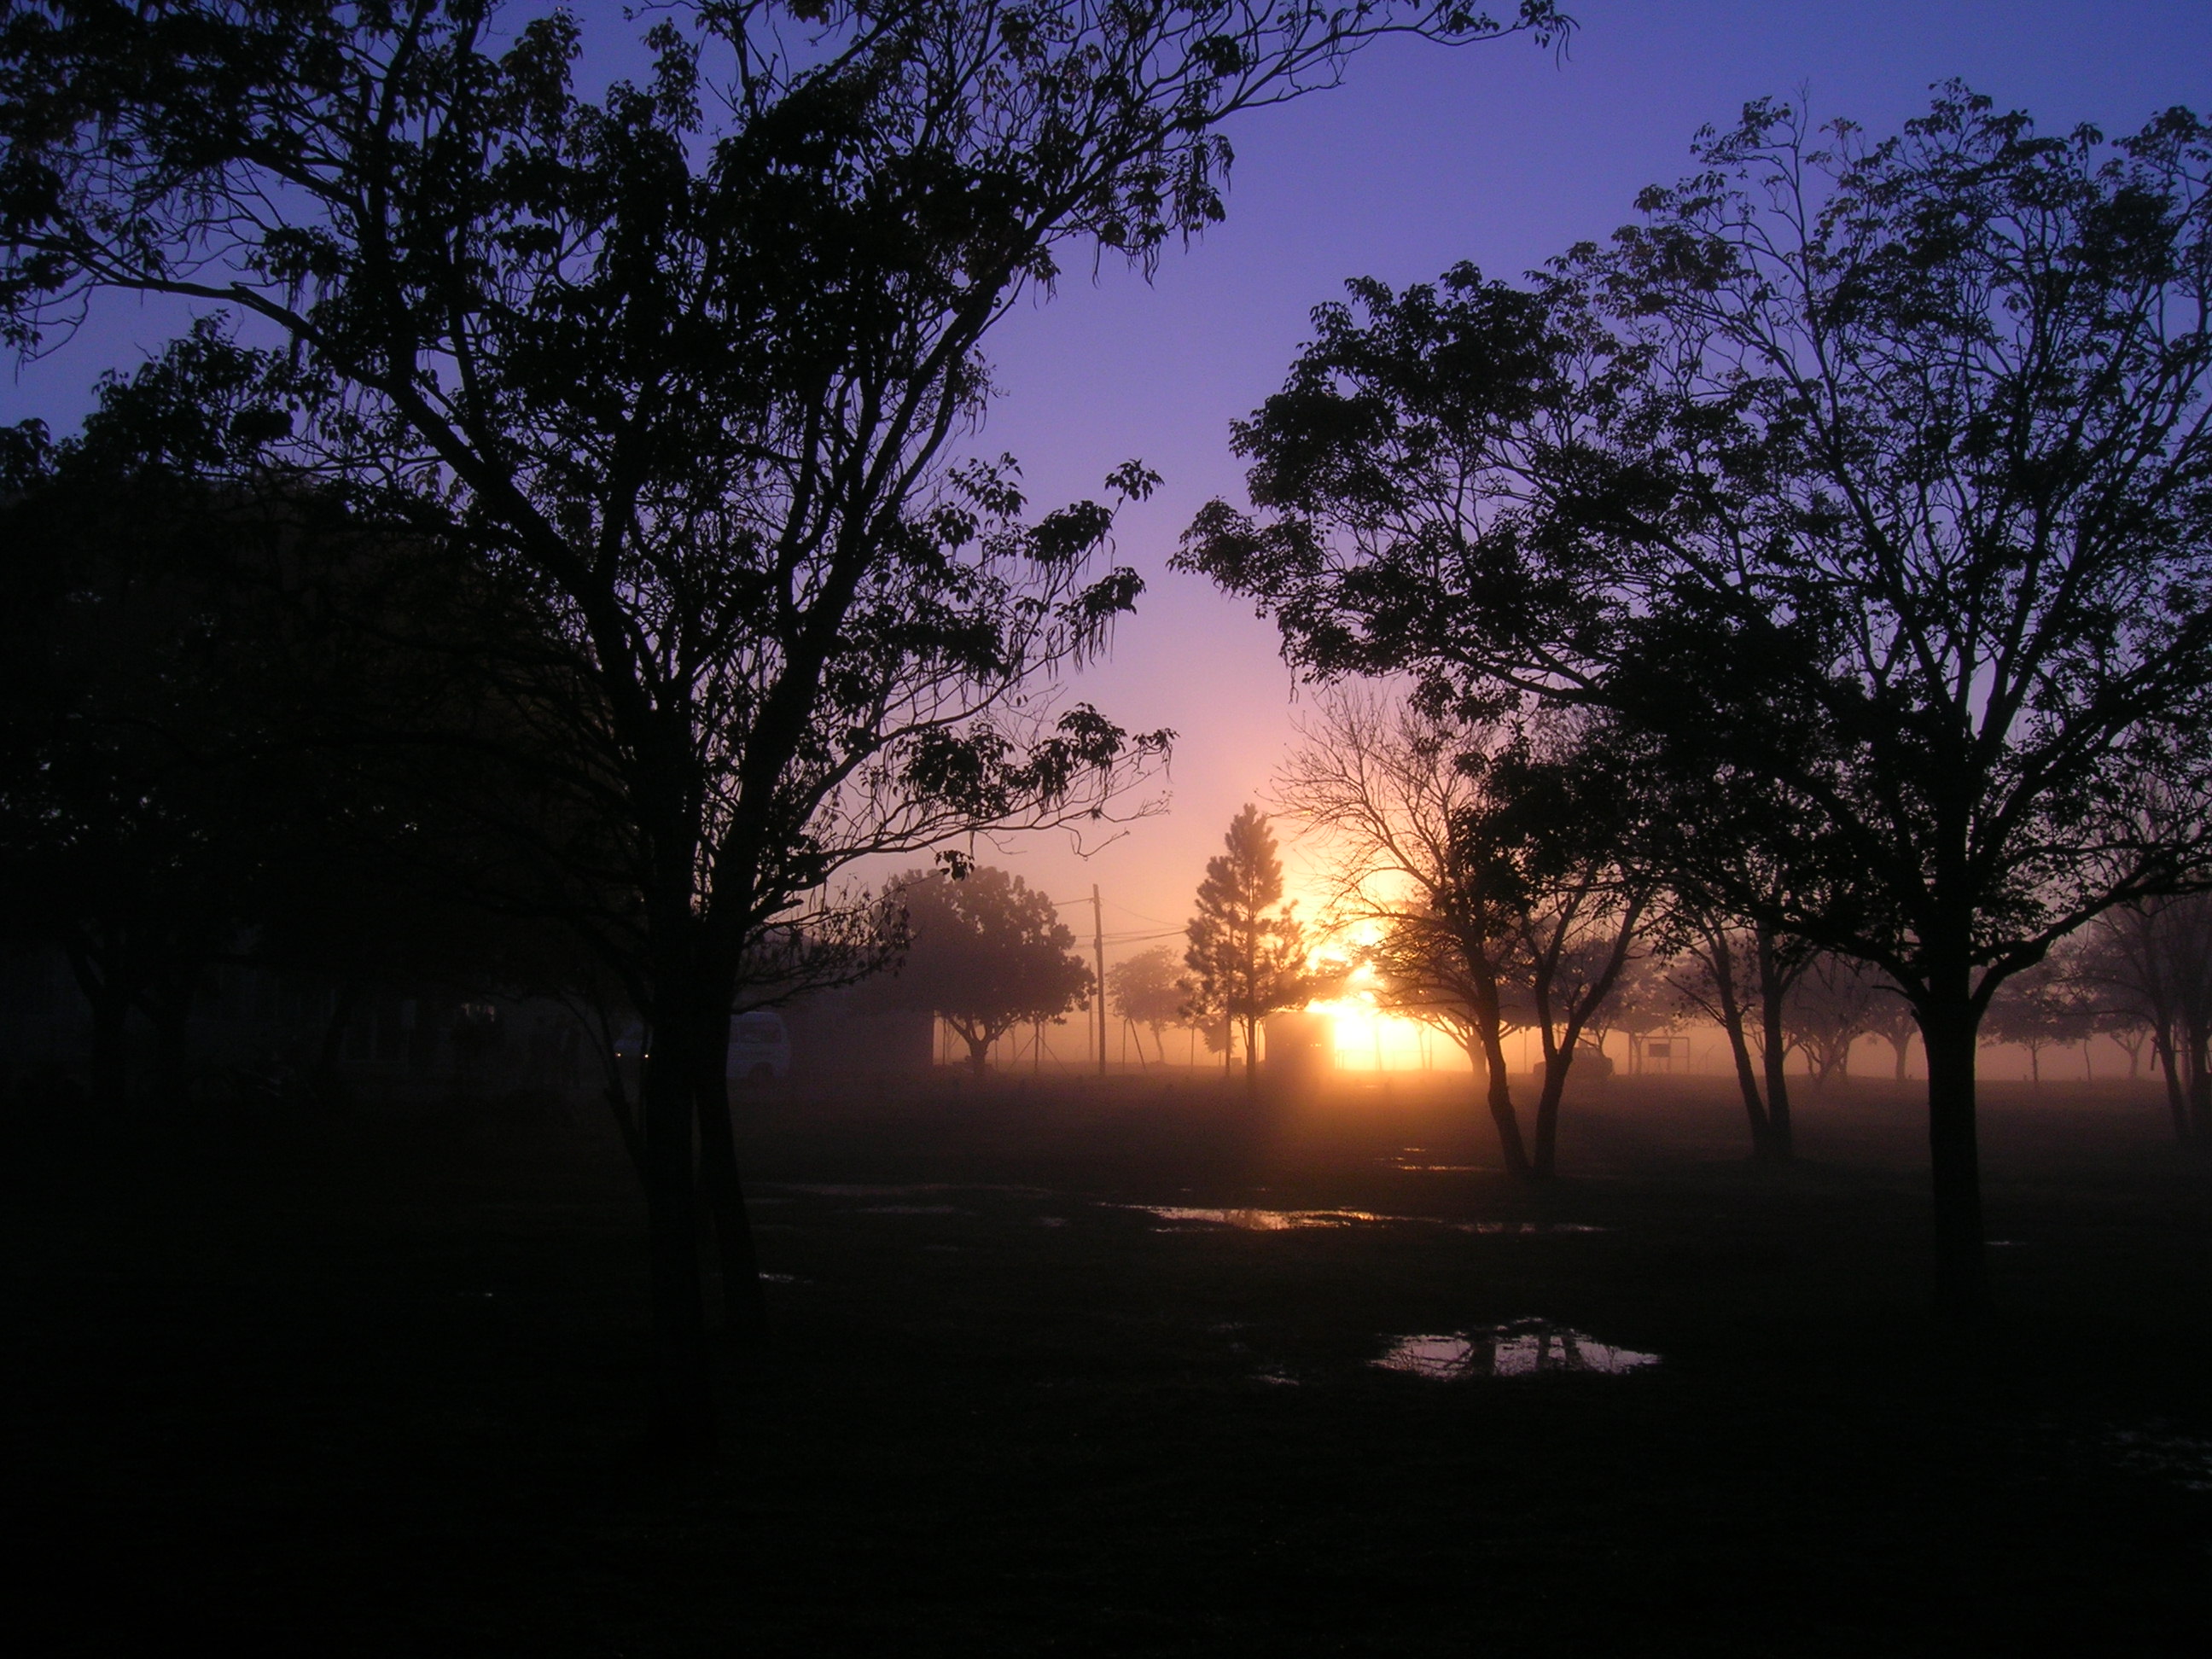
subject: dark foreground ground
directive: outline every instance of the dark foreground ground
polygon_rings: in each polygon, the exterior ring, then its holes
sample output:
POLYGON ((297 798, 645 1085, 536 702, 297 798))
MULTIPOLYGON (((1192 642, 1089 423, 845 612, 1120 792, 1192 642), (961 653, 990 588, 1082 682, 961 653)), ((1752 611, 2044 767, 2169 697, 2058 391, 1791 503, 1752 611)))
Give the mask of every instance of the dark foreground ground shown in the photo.
POLYGON ((1742 1163, 1738 1123, 1711 1085, 1656 1079, 1574 1102, 1561 1182, 1531 1194, 1483 1169, 1489 1153, 1459 1098, 1356 1087, 1255 1127, 1207 1085, 1128 1082, 881 1100, 749 1102, 744 1132, 779 1340, 767 1376, 729 1386, 726 1457, 704 1472, 656 1474, 635 1457, 643 1351, 641 1220, 629 1173, 603 1125, 459 1106, 438 1114, 181 1127, 137 1152, 25 1143, 7 1162, 4 1219, 7 1648, 14 1653, 1145 1655, 1387 1653, 1861 1655, 2212 1652, 2212 1170, 2168 1146, 2148 1096, 1992 1089, 1986 1133, 2000 1321, 1963 1338, 1923 1317, 1924 1213, 1915 1106, 1880 1085, 1808 1109, 1803 1164, 1776 1174, 1742 1163), (1397 1336, 1462 1332, 1533 1316, 1662 1359, 1632 1373, 1436 1381, 1373 1365, 1397 1336), (1131 1205, 1358 1209, 1413 1219, 1267 1231, 1162 1218, 1131 1205), (1451 1221, 1571 1223, 1601 1231, 1458 1231, 1451 1221))

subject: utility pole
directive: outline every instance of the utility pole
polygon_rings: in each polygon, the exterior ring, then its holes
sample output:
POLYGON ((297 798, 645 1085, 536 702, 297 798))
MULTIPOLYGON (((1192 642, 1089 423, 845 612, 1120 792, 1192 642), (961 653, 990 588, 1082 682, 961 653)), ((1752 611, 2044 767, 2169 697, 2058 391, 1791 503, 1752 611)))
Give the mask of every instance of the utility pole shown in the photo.
POLYGON ((1107 1073, 1107 1032, 1106 985, 1103 957, 1103 908, 1098 884, 1094 883, 1092 895, 1094 915, 1094 954, 1097 978, 1096 989, 1097 1017, 1097 1070, 1102 1079, 1107 1073))

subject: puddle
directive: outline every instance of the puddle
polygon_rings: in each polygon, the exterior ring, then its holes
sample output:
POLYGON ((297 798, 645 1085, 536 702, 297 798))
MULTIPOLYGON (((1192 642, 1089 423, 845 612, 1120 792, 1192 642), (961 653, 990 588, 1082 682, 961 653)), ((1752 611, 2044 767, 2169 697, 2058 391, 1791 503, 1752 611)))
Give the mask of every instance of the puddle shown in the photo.
POLYGON ((1659 1364, 1661 1357, 1597 1342, 1581 1333, 1537 1320, 1524 1320, 1490 1328, 1463 1333, 1409 1335, 1396 1340, 1386 1354, 1370 1363, 1376 1367, 1437 1380, 1516 1376, 1561 1371, 1618 1375, 1659 1364))
POLYGON ((1162 1220, 1175 1224, 1224 1226, 1246 1231, 1268 1231, 1348 1226, 1363 1224, 1413 1223, 1419 1218, 1385 1215, 1351 1210, 1287 1211, 1252 1208, 1220 1208, 1135 1205, 1121 1206, 1149 1213, 1162 1220))
POLYGON ((893 1197, 954 1190, 944 1183, 897 1184, 816 1183, 777 1182, 772 1184, 781 1190, 802 1193, 820 1196, 853 1198, 893 1197))
POLYGON ((1279 1369, 1270 1368, 1251 1373, 1250 1381, 1268 1386, 1293 1388, 1301 1386, 1300 1379, 1279 1369))
POLYGON ((764 1272, 757 1275, 763 1282, 780 1284, 795 1284, 810 1282, 791 1273, 768 1273, 764 1272))
POLYGON ((1398 1161, 1382 1160, 1400 1172, 1464 1173, 1478 1172, 1481 1166, 1462 1164, 1419 1164, 1398 1161))
POLYGON ((863 1214, 886 1215, 949 1215, 969 1214, 973 1212, 955 1206, 939 1204, 888 1204, 860 1206, 856 1212, 863 1214))
POLYGON ((1512 1236, 1590 1234, 1609 1231, 1604 1227, 1583 1224, 1492 1221, 1462 1222, 1344 1209, 1298 1211, 1232 1207, 1217 1208, 1134 1205, 1120 1206, 1143 1212, 1172 1224, 1166 1231, 1190 1230, 1199 1226, 1218 1226, 1259 1232, 1376 1224, 1436 1226, 1470 1233, 1512 1236))
POLYGON ((1065 1227, 1068 1224, 1066 1218, 1053 1216, 1039 1216, 1032 1218, 1035 1225, 1054 1228, 1065 1227))

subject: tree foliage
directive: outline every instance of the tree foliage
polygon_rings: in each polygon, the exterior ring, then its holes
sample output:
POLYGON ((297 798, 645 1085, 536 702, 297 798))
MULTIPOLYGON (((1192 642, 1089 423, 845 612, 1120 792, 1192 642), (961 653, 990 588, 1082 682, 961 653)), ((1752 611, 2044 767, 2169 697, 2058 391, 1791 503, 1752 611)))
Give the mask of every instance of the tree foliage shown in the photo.
POLYGON ((2206 849, 2202 818, 2147 839, 2143 802, 2161 789, 2202 799, 2207 750, 2195 741, 2212 672, 2212 131, 2189 111, 2170 111, 2116 145, 2087 130, 2053 137, 1955 86, 1897 136, 1874 141, 1845 123, 1816 134, 1794 109, 1754 103, 1732 131, 1703 135, 1695 176, 1641 198, 1644 220, 1514 289, 1462 265, 1437 285, 1352 284, 1352 305, 1327 307, 1283 390, 1237 431, 1259 518, 1214 503, 1192 527, 1184 559, 1273 609, 1292 660, 1316 675, 1413 670, 1437 695, 1492 711, 1530 702, 1597 708, 1646 742, 1660 777, 1744 777, 1789 815, 1799 835, 1786 931, 1881 967, 1914 1003, 1928 1047, 1942 1285, 1954 1307, 1984 1296, 1972 1094, 1974 1029, 1997 987, 2092 914, 2198 872, 2206 849))
POLYGON ((1325 690, 1276 786, 1287 810, 1310 827, 1336 859, 1327 900, 1329 925, 1359 938, 1387 1006, 1448 1030, 1475 1060, 1509 1172, 1539 1177, 1551 1173, 1565 1081, 1583 1038, 1620 980, 1649 888, 1624 866, 1623 817, 1604 804, 1612 796, 1560 726, 1540 734, 1475 724, 1353 690, 1325 690), (1520 1125, 1502 1037, 1520 1028, 1540 1029, 1543 1055, 1532 1143, 1520 1125))
POLYGON ((945 1021, 968 1046, 969 1066, 978 1077, 986 1071, 991 1045, 1016 1025, 1058 1020, 1091 994, 1092 975, 1075 951, 1076 939, 1048 896, 1001 869, 978 864, 957 878, 944 871, 914 871, 890 884, 893 902, 902 906, 908 942, 893 978, 878 982, 875 994, 894 1006, 925 1010, 945 1021))
MULTIPOLYGON (((637 892, 634 927, 599 927, 591 940, 631 981, 656 1032, 644 1103, 664 1443, 696 1449, 710 1433, 696 1194, 708 1196, 731 1311, 757 1334, 760 1307, 722 1081, 721 1032, 748 960, 849 861, 979 825, 1034 823, 1101 809, 1163 739, 1131 738, 1087 708, 1041 715, 1015 689, 1098 647, 1141 586, 1128 569, 1089 570, 1113 515, 1090 501, 1027 520, 1011 463, 952 459, 989 391, 980 343, 1008 307, 1068 258, 1123 254, 1142 264, 1221 216, 1228 116, 1331 83, 1359 46, 1392 33, 1458 41, 1565 27, 1540 0, 1502 27, 1460 3, 990 7, 954 0, 682 5, 653 10, 646 74, 588 97, 574 83, 582 25, 561 11, 507 27, 487 0, 356 6, 294 0, 189 0, 148 9, 52 0, 9 9, 0 34, 0 328, 27 346, 101 289, 162 292, 229 307, 281 334, 301 416, 295 446, 386 515, 532 585, 553 623, 550 696, 517 664, 520 707, 572 739, 545 784, 608 827, 615 878, 637 892)), ((1151 487, 1133 465, 1114 475, 1122 498, 1151 487)))
POLYGON ((1284 880, 1275 839, 1259 808, 1249 803, 1233 820, 1224 836, 1224 851, 1209 860, 1186 932, 1188 943, 1183 957, 1190 975, 1187 1006, 1194 1018, 1210 1018, 1243 1033, 1248 1089, 1257 1087, 1257 1041, 1260 1024, 1270 1013, 1302 1006, 1311 994, 1304 926, 1296 916, 1296 905, 1283 903, 1284 880))
POLYGON ((1186 994, 1182 979, 1182 965, 1174 947, 1161 944, 1114 964, 1107 972, 1109 1006, 1115 1015, 1129 1024, 1150 1030, 1164 1059, 1164 1032, 1168 1026, 1182 1022, 1186 994))
POLYGON ((2192 894, 2140 900, 2101 914, 2078 939, 2064 965, 2076 991, 2106 1025, 2130 1026, 2147 1031, 2164 1082, 2177 1140, 2197 1143, 2212 1137, 2212 896, 2192 894))

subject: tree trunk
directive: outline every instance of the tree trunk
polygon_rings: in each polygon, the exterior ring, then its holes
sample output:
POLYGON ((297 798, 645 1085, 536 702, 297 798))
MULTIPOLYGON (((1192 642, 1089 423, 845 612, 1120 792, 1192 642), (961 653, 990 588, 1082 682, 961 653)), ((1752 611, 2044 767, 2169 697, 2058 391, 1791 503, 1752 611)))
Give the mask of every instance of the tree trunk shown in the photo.
POLYGON ((662 973, 655 981, 667 993, 665 1006, 654 1010, 655 1047, 646 1067, 643 1090, 649 1259, 655 1345, 654 1395, 650 1440, 659 1455, 687 1462, 711 1455, 714 1441, 713 1395, 704 1316, 699 1245, 698 1185, 694 1155, 696 1111, 694 1079, 702 1040, 696 1012, 678 1001, 684 975, 662 973))
POLYGON ((1736 1009, 1724 1024, 1741 1095, 1747 1112, 1754 1160, 1762 1163, 1778 1161, 1772 1133, 1772 1127, 1763 1102, 1740 1009, 1736 1009))
POLYGON ((2172 1125, 2177 1140, 2185 1144, 2191 1139, 2186 1097, 2180 1075, 2172 1030, 2169 1025, 2162 1024, 2154 1028, 2153 1035, 2154 1054, 2161 1072, 2166 1088, 2172 1125))
POLYGON ((735 1152, 727 1080, 726 1037, 724 1045, 702 1044, 695 1074, 702 1185, 713 1224, 726 1329, 738 1354, 745 1359, 760 1356, 768 1346, 767 1310, 756 1248, 735 1152))
POLYGON ((1908 1032, 1903 1036, 1887 1039, 1893 1047, 1894 1058, 1893 1080, 1900 1085, 1907 1081, 1907 1063, 1911 1035, 1908 1032))
POLYGON ((359 988, 350 982, 342 983, 333 994, 331 1010, 319 1042, 314 1079, 318 1092, 334 1098, 339 1090, 343 1039, 359 1001, 359 988))
POLYGON ((1706 963, 1711 974, 1741 1095, 1747 1112, 1754 1160, 1764 1163, 1776 1160, 1771 1126, 1761 1094, 1750 1052, 1742 1006, 1737 996, 1733 951, 1723 932, 1714 930, 1706 938, 1706 963))
POLYGON ((1248 1099, 1256 1099, 1258 1091, 1257 1063, 1257 1029, 1259 1022, 1257 1016, 1247 1016, 1243 1020, 1245 1051, 1245 1076, 1248 1099))
POLYGON ((93 1048, 91 1068, 94 1099, 106 1113, 119 1116, 130 1109, 129 1024, 131 1005, 128 997, 105 994, 91 1001, 93 1048))
POLYGON ((2189 1118, 2190 1138, 2199 1142, 2212 1138, 2212 1035, 2192 1019, 2187 1033, 2189 1118))
POLYGON ((1766 1108, 1769 1127, 1769 1158, 1784 1163, 1794 1158, 1794 1137, 1786 1066, 1785 1000, 1789 984, 1780 965, 1772 931, 1761 927, 1756 933, 1757 968, 1760 988, 1762 1037, 1766 1108))
POLYGON ((1970 1320, 1988 1310, 1989 1292, 1979 1178, 1976 1113, 1977 1012, 1960 972, 1953 984, 1931 986, 1931 1002, 1919 1012, 1929 1075, 1929 1116, 1938 1310, 1952 1318, 1970 1320))
POLYGON ((1480 1019, 1471 1055, 1486 1073, 1486 1093, 1488 1109, 1495 1127, 1508 1176, 1522 1181, 1533 1178, 1533 1170, 1510 1092, 1510 1083, 1502 1051, 1502 1034, 1498 1019, 1492 1014, 1480 1019))
POLYGON ((156 998, 149 1015, 154 1034, 154 1085, 160 1111, 174 1114, 185 1107, 190 1086, 189 1011, 191 1000, 188 992, 182 995, 162 995, 156 998))
POLYGON ((65 952, 81 991, 85 997, 92 1026, 91 1091, 94 1104, 110 1117, 121 1117, 130 1108, 129 1022, 135 1000, 130 979, 117 971, 112 953, 100 950, 90 938, 80 934, 65 941, 65 952))
POLYGON ((1572 1058, 1572 1042, 1547 1055, 1543 1079, 1535 1111, 1534 1143, 1530 1170, 1534 1180, 1549 1180, 1555 1171, 1559 1120, 1565 1085, 1572 1058))
MULTIPOLYGON (((1583 1033, 1612 991, 1626 963, 1648 895, 1633 897, 1620 911, 1614 939, 1606 964, 1568 1007, 1557 1049, 1553 1048, 1551 1019, 1553 1003, 1545 975, 1540 975, 1532 988, 1534 1008, 1547 1051, 1545 1077, 1537 1107, 1533 1171, 1537 1179, 1549 1179, 1554 1172, 1559 1120, 1566 1079, 1583 1033)), ((1602 1056, 1601 1037, 1596 1051, 1602 1056)))

